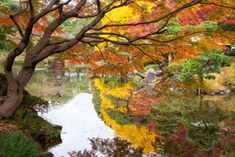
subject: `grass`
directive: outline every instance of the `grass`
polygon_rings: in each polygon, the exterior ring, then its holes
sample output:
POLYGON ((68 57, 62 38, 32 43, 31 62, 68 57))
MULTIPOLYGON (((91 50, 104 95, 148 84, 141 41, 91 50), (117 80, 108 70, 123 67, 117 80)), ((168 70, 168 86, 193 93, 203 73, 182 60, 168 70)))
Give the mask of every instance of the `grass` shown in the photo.
POLYGON ((32 141, 34 140, 30 138, 25 135, 21 132, 11 132, 13 133, 8 133, 0 134, 0 143, 1 147, 0 148, 0 157, 36 157, 38 156, 40 152, 36 142, 32 141))
POLYGON ((10 121, 15 123, 20 126, 21 130, 22 130, 27 134, 34 138, 37 142, 41 142, 45 143, 60 137, 61 128, 60 127, 56 127, 47 122, 36 114, 38 113, 29 108, 22 107, 18 109, 10 121))
MULTIPOLYGON (((14 114, 11 119, 1 121, 6 126, 2 126, 5 127, 13 125, 17 126, 17 129, 9 129, 6 131, 0 129, 0 157, 33 157, 36 150, 35 144, 38 148, 39 145, 47 144, 47 146, 50 146, 60 142, 60 137, 61 127, 52 125, 46 121, 42 118, 38 116, 37 112, 32 108, 32 104, 46 104, 46 102, 39 98, 31 95, 26 91, 24 91, 24 98, 19 109, 14 114), (11 153, 7 152, 12 149, 11 153), (8 153, 7 155, 4 153, 8 153)), ((3 97, 6 90, 5 83, 4 76, 0 74, 0 98, 3 97)))

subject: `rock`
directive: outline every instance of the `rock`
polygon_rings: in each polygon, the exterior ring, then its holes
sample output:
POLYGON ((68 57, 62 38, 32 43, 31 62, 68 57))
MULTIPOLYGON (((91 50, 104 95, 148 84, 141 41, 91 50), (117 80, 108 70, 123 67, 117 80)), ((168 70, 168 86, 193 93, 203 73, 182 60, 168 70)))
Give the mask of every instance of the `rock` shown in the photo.
POLYGON ((231 94, 232 92, 233 91, 228 89, 226 90, 222 90, 216 89, 218 90, 215 90, 207 92, 208 95, 222 95, 231 94))
POLYGON ((147 70, 145 81, 148 81, 146 82, 154 80, 156 77, 156 71, 155 73, 154 69, 148 69, 148 72, 147 70))
POLYGON ((220 95, 222 95, 226 94, 225 91, 220 91, 220 95))
POLYGON ((232 90, 228 90, 230 89, 226 90, 225 91, 226 94, 231 94, 232 92, 232 90))
POLYGON ((39 132, 33 135, 33 138, 37 141, 41 143, 46 141, 46 137, 45 133, 39 131, 39 132))
POLYGON ((61 130, 62 130, 62 126, 54 124, 50 124, 55 128, 61 130))
POLYGON ((215 95, 214 91, 210 91, 206 93, 209 95, 215 95))
POLYGON ((176 90, 172 87, 170 87, 169 89, 170 91, 174 91, 176 90))
POLYGON ((158 77, 162 75, 163 73, 163 71, 159 69, 159 70, 156 71, 156 76, 158 76, 158 77))
POLYGON ((43 152, 39 154, 38 157, 54 157, 54 154, 50 152, 43 152))

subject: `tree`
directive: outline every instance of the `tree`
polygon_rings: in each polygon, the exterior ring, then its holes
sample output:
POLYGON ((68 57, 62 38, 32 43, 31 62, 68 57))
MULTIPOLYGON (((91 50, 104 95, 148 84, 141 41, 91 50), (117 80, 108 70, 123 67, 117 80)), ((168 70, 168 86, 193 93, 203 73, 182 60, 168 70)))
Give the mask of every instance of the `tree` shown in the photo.
POLYGON ((183 61, 181 62, 176 69, 174 69, 173 74, 176 78, 177 81, 186 85, 190 87, 191 85, 192 87, 195 83, 197 89, 199 89, 199 92, 204 89, 204 79, 215 79, 215 78, 214 74, 219 73, 223 67, 229 66, 233 61, 233 59, 227 56, 216 53, 200 53, 199 56, 201 57, 183 61))
MULTIPOLYGON (((9 16, 18 32, 16 36, 20 36, 20 39, 15 47, 8 55, 4 64, 4 70, 8 85, 7 96, 4 103, 0 107, 0 113, 1 117, 9 118, 18 107, 23 97, 23 91, 25 86, 30 79, 34 71, 37 64, 53 54, 61 53, 75 47, 83 53, 87 54, 82 47, 91 47, 92 52, 102 50, 109 48, 113 54, 116 50, 115 46, 119 45, 118 49, 130 50, 129 52, 132 56, 132 60, 129 64, 140 62, 141 58, 146 59, 146 56, 151 59, 158 60, 159 49, 164 49, 168 44, 171 51, 176 43, 172 42, 187 37, 190 41, 192 36, 198 33, 204 35, 209 31, 208 29, 194 30, 187 30, 175 31, 173 34, 167 31, 170 27, 169 22, 173 22, 177 20, 179 16, 184 13, 195 12, 203 9, 211 5, 217 8, 210 12, 206 10, 203 11, 208 18, 207 20, 221 20, 224 16, 233 15, 235 2, 231 1, 213 0, 214 1, 202 0, 184 0, 180 1, 176 0, 159 1, 147 0, 94 0, 90 1, 84 0, 33 0, 20 1, 21 6, 17 9, 13 8, 14 13, 9 16), (66 21, 79 20, 82 19, 89 19, 84 25, 80 25, 77 33, 66 38, 66 34, 61 28, 66 21), (24 63, 18 75, 14 77, 12 70, 15 59, 21 54, 25 55, 24 63), (147 48, 151 55, 142 50, 147 48), (215 18, 209 17, 212 12, 215 18), (223 12, 223 14, 217 14, 223 12)), ((190 46, 186 44, 184 46, 185 52, 190 46)), ((106 60, 104 55, 102 60, 106 60)))
MULTIPOLYGON (((6 52, 11 50, 15 44, 15 42, 8 37, 12 36, 11 37, 15 35, 16 31, 13 26, 13 22, 7 17, 4 16, 0 14, 0 21, 1 19, 0 28, 0 48, 1 52, 6 52)), ((8 8, 11 8, 11 10, 16 10, 19 6, 16 2, 12 1, 5 1, 1 3, 0 2, 0 7, 1 13, 6 14, 10 13, 9 12, 8 8)))

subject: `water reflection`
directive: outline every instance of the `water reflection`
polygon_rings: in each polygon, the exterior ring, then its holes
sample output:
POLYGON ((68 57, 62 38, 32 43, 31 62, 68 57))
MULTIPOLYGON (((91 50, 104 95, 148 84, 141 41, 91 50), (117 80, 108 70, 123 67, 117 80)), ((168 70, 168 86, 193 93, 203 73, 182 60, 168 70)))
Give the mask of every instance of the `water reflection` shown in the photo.
MULTIPOLYGON (((29 93, 33 95, 41 98, 54 104, 62 104, 67 102, 73 98, 77 93, 86 92, 86 93, 91 92, 90 86, 89 73, 89 68, 84 66, 71 65, 69 64, 56 65, 56 59, 54 62, 50 63, 47 64, 46 62, 41 65, 41 63, 38 68, 37 66, 34 73, 32 77, 28 83, 26 87, 26 90, 30 92, 29 93)), ((21 63, 15 64, 13 70, 15 74, 19 73, 19 71, 21 67, 21 63)), ((3 66, 0 66, 0 72, 1 73, 3 73, 3 66)), ((0 65, 4 63, 0 62, 0 65)))
MULTIPOLYGON (((139 84, 115 77, 109 77, 105 79, 95 79, 93 82, 93 90, 90 89, 90 82, 87 78, 87 73, 78 68, 73 68, 76 70, 65 71, 59 80, 55 73, 51 73, 46 69, 37 69, 33 77, 27 86, 27 90, 32 94, 42 98, 51 102, 51 107, 48 113, 41 115, 51 122, 63 126, 62 143, 50 149, 56 156, 68 155, 68 152, 75 151, 82 153, 86 149, 89 153, 94 145, 90 145, 88 138, 112 138, 119 137, 119 139, 132 145, 133 148, 142 150, 146 154, 157 154, 158 156, 183 157, 205 157, 228 156, 235 156, 235 96, 209 96, 199 97, 191 94, 176 92, 167 92, 163 90, 151 88, 151 91, 147 89, 139 87, 139 84), (82 92, 92 92, 92 94, 76 94, 82 92), (58 106, 57 103, 64 104, 58 106)), ((96 143, 99 145, 102 140, 100 139, 96 143)), ((121 149, 126 150, 125 147, 119 149, 118 146, 117 151, 121 149)), ((101 150, 101 147, 95 151, 101 150)), ((103 149, 107 148, 106 145, 103 149)))
POLYGON ((88 139, 93 137, 98 138, 113 138, 114 134, 113 130, 106 126, 103 121, 99 118, 93 106, 92 101, 92 94, 80 93, 73 99, 68 103, 63 106, 56 107, 52 107, 48 112, 41 115, 43 117, 49 121, 49 122, 63 126, 62 131, 61 137, 62 139, 62 143, 48 150, 51 152, 57 157, 62 156, 68 156, 68 152, 75 150, 80 150, 91 149, 90 141, 88 139))
POLYGON ((121 83, 123 82, 115 81, 106 82, 100 79, 96 79, 94 85, 99 91, 98 97, 100 101, 95 104, 99 106, 99 111, 106 124, 115 130, 116 135, 126 140, 136 147, 142 148, 147 155, 157 150, 157 141, 159 141, 158 134, 154 129, 151 129, 151 123, 146 124, 148 125, 143 125, 139 122, 135 120, 136 117, 132 116, 130 111, 132 110, 130 103, 131 92, 134 88, 131 82, 121 83), (116 97, 119 101, 115 100, 116 97))
POLYGON ((89 140, 92 146, 92 150, 84 150, 83 152, 81 151, 76 152, 76 151, 69 153, 70 155, 70 157, 98 157, 102 156, 109 157, 140 157, 144 156, 143 150, 140 148, 136 148, 132 147, 130 143, 117 137, 111 139, 93 138, 89 140))
POLYGON ((87 78, 89 77, 87 72, 85 73, 78 73, 75 71, 68 71, 63 75, 58 74, 46 69, 43 69, 37 70, 37 68, 33 76, 26 87, 26 91, 27 90, 35 96, 39 97, 45 100, 49 101, 54 104, 60 104, 65 103, 72 99, 77 93, 86 92, 90 92, 90 80, 87 78), (58 80, 58 75, 60 75, 59 79, 58 80))
POLYGON ((100 79, 96 79, 94 84, 96 92, 94 92, 94 100, 97 110, 108 126, 115 130, 116 135, 126 140, 136 147, 142 148, 146 154, 157 153, 159 156, 164 155, 176 157, 181 156, 187 157, 192 156, 208 157, 209 156, 233 156, 235 148, 235 121, 234 117, 235 101, 235 96, 217 97, 219 96, 201 97, 191 94, 176 92, 164 92, 156 94, 158 90, 154 92, 144 92, 146 89, 135 89, 135 84, 121 80, 100 79))

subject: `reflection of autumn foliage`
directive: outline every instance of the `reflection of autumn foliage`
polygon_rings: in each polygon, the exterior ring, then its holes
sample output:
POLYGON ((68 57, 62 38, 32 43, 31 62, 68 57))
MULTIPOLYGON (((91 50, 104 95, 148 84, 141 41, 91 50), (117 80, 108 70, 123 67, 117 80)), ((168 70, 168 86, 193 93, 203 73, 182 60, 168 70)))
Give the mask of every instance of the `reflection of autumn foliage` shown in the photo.
MULTIPOLYGON (((222 155, 224 150, 224 149, 228 148, 228 144, 234 151, 235 142, 234 135, 232 136, 230 135, 234 134, 234 127, 233 129, 221 128, 220 133, 220 139, 222 139, 221 141, 217 141, 209 150, 202 150, 199 148, 198 148, 186 138, 187 131, 186 130, 186 129, 182 123, 180 123, 177 130, 169 139, 166 143, 165 148, 169 154, 170 153, 172 156, 176 156, 179 155, 183 157, 209 157, 218 157, 222 155), (226 130, 226 134, 225 132, 226 130)), ((234 121, 230 121, 226 120, 225 123, 233 124, 234 126, 235 122, 234 121)))
POLYGON ((194 156, 197 157, 197 156, 204 157, 216 157, 221 156, 226 153, 223 152, 227 149, 230 149, 231 153, 232 152, 231 156, 234 156, 235 154, 235 120, 224 120, 221 124, 219 132, 219 139, 213 146, 210 150, 204 150, 196 151, 194 156))
MULTIPOLYGON (((154 132, 157 126, 158 125, 154 122, 152 122, 147 125, 148 129, 150 132, 154 132)), ((156 133, 161 134, 159 132, 156 133)))
MULTIPOLYGON (((108 95, 110 95, 117 98, 124 99, 128 98, 130 96, 130 92, 133 88, 133 87, 131 84, 133 83, 129 82, 119 87, 110 87, 104 83, 104 80, 98 79, 96 79, 94 84, 96 88, 100 90, 100 95, 99 95, 101 102, 101 107, 104 109, 113 109, 115 108, 115 104, 112 103, 110 99, 107 98, 108 95)), ((121 108, 119 109, 124 112, 126 110, 121 108)))
POLYGON ((143 126, 129 125, 131 124, 126 125, 122 125, 118 124, 115 120, 111 119, 108 114, 104 111, 102 111, 102 115, 104 120, 106 124, 107 125, 111 127, 115 130, 116 135, 121 137, 125 139, 132 144, 137 147, 143 148, 145 153, 147 153, 147 154, 154 151, 155 150, 154 145, 157 136, 155 132, 153 132, 149 131, 148 127, 143 126))
POLYGON ((235 19, 226 19, 222 22, 225 24, 230 24, 235 25, 235 19))
POLYGON ((108 157, 122 157, 126 156, 131 157, 142 157, 143 153, 143 150, 139 148, 135 148, 131 147, 129 142, 126 141, 116 137, 117 138, 111 139, 106 139, 96 138, 90 139, 91 144, 92 146, 92 150, 89 151, 85 150, 83 152, 79 151, 80 152, 74 152, 70 153, 70 157, 99 157, 96 155, 98 151, 98 153, 104 155, 108 157))
MULTIPOLYGON (((221 124, 220 131, 219 133, 221 138, 223 142, 223 146, 226 147, 226 146, 230 146, 232 149, 233 150, 235 150, 235 125, 235 120, 224 120, 221 124)), ((234 151, 234 155, 235 153, 235 151, 234 151)))
POLYGON ((147 92, 146 90, 143 90, 139 91, 133 94, 129 102, 129 106, 130 110, 131 111, 133 115, 148 115, 150 113, 152 105, 157 104, 155 103, 159 102, 159 97, 156 96, 147 92))
POLYGON ((195 153, 195 149, 191 143, 186 139, 186 129, 183 124, 179 124, 177 131, 172 135, 166 143, 165 148, 166 151, 173 156, 176 157, 180 156, 185 157, 192 157, 195 153))
POLYGON ((186 129, 185 128, 183 124, 181 123, 180 123, 178 128, 175 134, 174 134, 170 137, 170 141, 181 142, 185 140, 186 129))
MULTIPOLYGON (((129 83, 106 81, 102 80, 96 81, 95 85, 99 92, 100 106, 99 110, 106 124, 114 129, 116 133, 116 135, 130 142, 133 146, 142 148, 146 154, 158 150, 163 146, 165 152, 174 157, 216 157, 224 153, 230 155, 234 148, 234 122, 231 120, 223 120, 229 118, 231 114, 227 110, 213 109, 218 104, 225 106, 219 102, 207 102, 203 101, 204 106, 198 111, 201 106, 197 99, 194 95, 166 93, 161 95, 159 102, 154 102, 157 96, 156 95, 152 96, 143 90, 134 91, 133 85, 127 86, 129 83), (139 114, 131 114, 133 111, 133 106, 139 109, 139 114), (148 106, 152 108, 151 113, 147 115, 148 106), (161 137, 166 138, 166 142, 162 142, 161 137), (143 104, 148 104, 147 106, 138 106, 143 104), (125 109, 128 104, 129 110, 125 109), (161 131, 160 135, 156 130, 161 131), (141 114, 142 112, 147 114, 145 115, 141 114), (126 105, 125 101, 129 102, 126 105), (159 143, 163 144, 160 147, 159 143), (153 106, 152 104, 158 104, 153 106)), ((160 85, 153 89, 155 93, 159 93, 163 89, 160 85)), ((234 105, 225 105, 229 107, 234 105)))
POLYGON ((111 127, 115 130, 117 136, 119 136, 126 140, 132 144, 136 147, 138 147, 143 148, 144 152, 148 154, 156 149, 155 148, 154 144, 156 141, 157 134, 153 130, 153 126, 137 126, 133 124, 123 125, 118 124, 113 118, 112 120, 106 110, 109 109, 115 109, 121 112, 126 112, 126 109, 120 108, 115 108, 115 104, 111 103, 113 102, 107 98, 107 94, 117 98, 126 98, 130 96, 130 92, 133 87, 129 84, 131 83, 127 83, 119 87, 111 87, 106 84, 104 84, 104 81, 96 79, 94 84, 96 88, 100 91, 100 95, 99 95, 101 103, 101 114, 106 124, 107 125, 111 127))
POLYGON ((103 94, 107 95, 111 95, 118 98, 124 98, 129 96, 130 95, 130 91, 134 88, 133 87, 131 82, 126 83, 123 85, 119 87, 110 87, 104 83, 104 80, 98 79, 96 79, 95 82, 96 89, 97 87, 101 92, 103 94))

